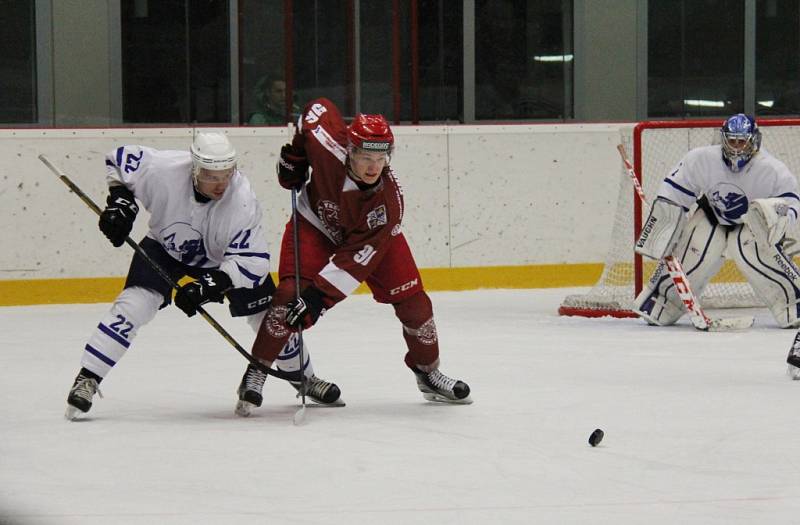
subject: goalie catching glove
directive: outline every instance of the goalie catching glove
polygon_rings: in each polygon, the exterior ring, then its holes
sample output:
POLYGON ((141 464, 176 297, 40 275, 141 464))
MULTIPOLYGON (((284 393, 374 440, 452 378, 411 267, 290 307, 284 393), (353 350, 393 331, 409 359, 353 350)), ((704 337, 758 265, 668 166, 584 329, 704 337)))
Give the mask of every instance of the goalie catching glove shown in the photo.
POLYGON ((190 317, 196 314, 198 306, 211 302, 223 302, 225 292, 232 288, 232 282, 229 276, 225 272, 218 270, 211 270, 203 275, 197 280, 186 284, 180 287, 175 295, 175 305, 190 317))
POLYGON ((743 218, 743 222, 749 227, 757 241, 766 241, 773 246, 781 242, 785 236, 789 221, 788 213, 789 207, 783 199, 779 198, 769 198, 767 199, 755 199, 750 205, 748 211, 743 218))
POLYGON ((300 325, 304 329, 311 327, 326 310, 323 293, 312 285, 307 287, 300 295, 300 298, 290 301, 287 305, 287 310, 285 319, 288 326, 295 329, 300 325))
POLYGON ((118 247, 122 245, 132 229, 134 221, 139 209, 135 201, 134 194, 124 186, 116 185, 109 188, 110 194, 107 198, 107 205, 104 211, 100 214, 99 223, 99 228, 111 242, 113 246, 118 247))
POLYGON ((660 261, 665 255, 671 255, 677 243, 686 221, 686 215, 682 207, 667 199, 657 198, 651 208, 650 213, 635 244, 635 252, 639 254, 660 261))

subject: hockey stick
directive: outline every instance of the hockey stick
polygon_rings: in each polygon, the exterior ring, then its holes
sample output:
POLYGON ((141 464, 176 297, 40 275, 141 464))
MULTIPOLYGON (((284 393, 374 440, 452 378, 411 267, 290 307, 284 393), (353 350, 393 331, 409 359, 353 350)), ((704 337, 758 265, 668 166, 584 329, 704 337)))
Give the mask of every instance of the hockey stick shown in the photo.
MULTIPOLYGON (((296 374, 292 372, 287 372, 267 367, 261 363, 240 346, 236 341, 214 318, 198 305, 197 310, 205 320, 243 356, 254 366, 264 373, 289 381, 296 380, 296 374)), ((95 202, 78 187, 67 175, 53 164, 43 153, 37 157, 93 211, 99 216, 102 212, 95 202)), ((130 237, 126 237, 125 242, 150 265, 152 269, 174 289, 178 290, 179 286, 159 264, 155 261, 134 241, 130 237)))
MULTIPOLYGON (((679 260, 672 255, 663 256, 663 261, 674 284, 677 293, 690 315, 691 322, 696 329, 703 331, 720 331, 739 330, 749 328, 754 322, 754 317, 717 318, 713 319, 706 315, 690 286, 688 279, 679 260)), ((620 143, 617 148, 625 167, 626 171, 633 184, 637 194, 644 205, 649 207, 649 203, 632 165, 627 156, 624 146, 620 143)))
MULTIPOLYGON (((295 278, 295 299, 300 302, 301 293, 300 286, 300 267, 299 242, 297 202, 297 189, 292 188, 291 193, 293 239, 295 278)), ((305 421, 306 401, 306 386, 304 348, 302 322, 297 327, 297 333, 299 350, 299 354, 301 383, 300 387, 301 401, 301 407, 295 414, 293 418, 293 423, 298 426, 305 421)))

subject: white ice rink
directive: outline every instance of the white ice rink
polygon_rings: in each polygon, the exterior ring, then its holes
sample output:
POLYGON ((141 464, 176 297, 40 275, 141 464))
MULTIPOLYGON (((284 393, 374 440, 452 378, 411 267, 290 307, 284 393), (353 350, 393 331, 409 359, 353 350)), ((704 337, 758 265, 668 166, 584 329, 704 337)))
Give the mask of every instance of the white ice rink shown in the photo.
MULTIPOLYGON (((390 307, 373 303, 369 296, 355 296, 334 308, 306 335, 320 376, 340 384, 346 408, 308 408, 306 425, 293 427, 292 417, 298 407, 293 388, 272 377, 267 380, 264 406, 249 420, 234 417, 235 390, 247 362, 200 317, 189 319, 171 307, 141 331, 127 355, 101 385, 103 395, 83 422, 63 420, 66 394, 79 367, 83 344, 108 304, 0 308, 0 524, 454 524, 606 523, 621 524, 797 523, 800 519, 800 384, 785 376, 785 357, 795 331, 777 329, 765 310, 757 310, 756 326, 741 333, 700 333, 687 323, 668 328, 651 328, 636 320, 561 318, 555 313, 562 296, 575 290, 554 290, 432 293, 442 349, 443 373, 464 379, 472 386, 474 405, 447 406, 425 403, 402 359, 405 351, 401 331, 390 307), (606 438, 596 449, 587 445, 588 435, 599 426, 606 438)), ((233 322, 221 306, 209 310, 248 350, 253 334, 243 322, 233 322)))

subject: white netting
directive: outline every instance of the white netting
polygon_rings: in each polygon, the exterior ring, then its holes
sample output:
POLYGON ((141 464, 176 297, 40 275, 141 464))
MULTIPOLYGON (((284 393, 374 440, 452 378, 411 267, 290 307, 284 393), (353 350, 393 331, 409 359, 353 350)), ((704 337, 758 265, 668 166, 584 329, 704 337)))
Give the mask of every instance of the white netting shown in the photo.
MULTIPOLYGON (((601 277, 588 294, 566 296, 559 311, 563 315, 579 315, 592 316, 605 315, 630 316, 636 287, 633 246, 635 237, 639 233, 634 231, 634 192, 632 184, 620 161, 619 194, 610 245, 601 277)), ((692 148, 719 142, 719 132, 723 119, 718 122, 696 122, 643 123, 640 142, 635 145, 632 130, 621 131, 621 140, 632 163, 636 154, 641 154, 641 183, 648 198, 651 202, 662 180, 684 155, 692 148)), ((706 308, 750 307, 761 305, 752 289, 731 261, 726 261, 722 269, 706 288, 699 302, 706 308)), ((758 120, 763 136, 762 147, 783 161, 796 176, 800 174, 800 120, 758 120)), ((642 265, 642 279, 647 280, 653 271, 656 263, 644 261, 642 265)), ((800 230, 796 225, 790 235, 798 238, 800 230)))

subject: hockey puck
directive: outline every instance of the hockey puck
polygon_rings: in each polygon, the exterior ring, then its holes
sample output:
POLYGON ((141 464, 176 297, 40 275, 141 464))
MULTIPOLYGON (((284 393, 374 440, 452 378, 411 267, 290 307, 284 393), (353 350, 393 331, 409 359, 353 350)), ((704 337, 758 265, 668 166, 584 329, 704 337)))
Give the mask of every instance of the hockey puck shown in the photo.
POLYGON ((604 431, 600 429, 595 429, 591 434, 588 440, 589 444, 593 447, 597 446, 602 440, 604 436, 604 431))

